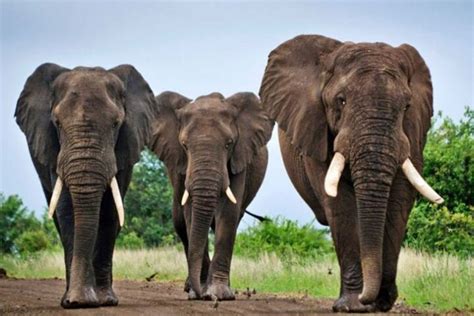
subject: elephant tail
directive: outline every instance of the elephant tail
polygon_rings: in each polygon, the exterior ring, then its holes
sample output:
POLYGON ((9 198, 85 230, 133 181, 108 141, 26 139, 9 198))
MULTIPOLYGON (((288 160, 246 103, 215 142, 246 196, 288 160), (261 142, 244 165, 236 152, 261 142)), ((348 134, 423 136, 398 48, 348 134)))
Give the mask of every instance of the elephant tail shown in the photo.
POLYGON ((252 217, 253 217, 260 221, 260 222, 271 221, 271 219, 267 217, 260 216, 251 212, 247 210, 245 210, 245 213, 251 216, 252 217))

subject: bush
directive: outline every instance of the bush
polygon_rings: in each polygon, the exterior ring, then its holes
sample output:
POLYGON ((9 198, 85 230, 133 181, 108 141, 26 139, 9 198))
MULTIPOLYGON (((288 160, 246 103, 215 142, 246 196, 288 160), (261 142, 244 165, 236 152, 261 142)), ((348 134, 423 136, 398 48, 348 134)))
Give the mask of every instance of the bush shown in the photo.
POLYGON ((319 257, 333 252, 333 247, 328 235, 328 229, 315 229, 311 223, 300 226, 296 221, 292 221, 281 217, 277 217, 248 228, 237 235, 235 247, 235 254, 252 258, 257 258, 264 253, 273 253, 285 261, 295 261, 319 257))
POLYGON ((474 191, 474 111, 467 107, 463 119, 457 124, 450 119, 443 117, 440 112, 434 121, 433 126, 428 135, 428 140, 424 152, 425 160, 423 174, 428 183, 445 199, 445 203, 440 206, 432 204, 422 198, 417 201, 409 218, 405 243, 409 247, 430 252, 447 252, 464 256, 474 256, 474 208, 473 203, 474 191), (442 120, 440 124, 436 124, 438 120, 442 120))
POLYGON ((116 243, 118 248, 133 249, 140 249, 144 248, 145 243, 143 242, 145 241, 134 232, 129 232, 131 233, 124 234, 120 234, 118 239, 116 243))
POLYGON ((51 248, 51 245, 49 241, 48 236, 43 230, 33 230, 31 231, 26 231, 22 233, 19 237, 15 239, 15 245, 19 253, 23 255, 26 254, 31 254, 39 251, 44 250, 51 248))

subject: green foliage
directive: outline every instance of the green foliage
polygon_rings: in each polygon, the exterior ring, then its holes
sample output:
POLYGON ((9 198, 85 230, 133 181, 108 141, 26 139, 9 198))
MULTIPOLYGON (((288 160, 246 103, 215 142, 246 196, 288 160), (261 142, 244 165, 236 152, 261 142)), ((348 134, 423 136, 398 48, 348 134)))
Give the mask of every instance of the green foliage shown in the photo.
POLYGON ((428 140, 424 152, 424 177, 445 200, 444 204, 440 206, 434 205, 421 198, 417 201, 409 219, 405 244, 412 248, 432 252, 447 252, 457 254, 465 257, 474 255, 474 208, 473 204, 474 194, 474 110, 467 107, 463 119, 457 124, 440 113, 435 120, 433 126, 428 135, 428 140), (437 120, 441 120, 439 127, 437 120))
POLYGON ((138 236, 136 232, 133 231, 126 234, 123 234, 117 241, 117 247, 121 248, 130 249, 140 249, 144 248, 144 240, 140 237, 138 236))
POLYGON ((0 193, 0 252, 7 253, 17 253, 19 250, 16 241, 25 232, 39 230, 41 226, 39 220, 35 218, 34 214, 27 209, 23 204, 22 200, 17 195, 13 195, 6 198, 3 193, 0 193))
MULTIPOLYGON (((117 244, 120 246, 124 246, 131 242, 136 246, 142 241, 147 248, 170 243, 170 235, 173 236, 174 230, 171 217, 172 215, 172 204, 173 192, 168 180, 165 167, 150 150, 144 150, 141 155, 141 160, 135 165, 132 180, 125 198, 126 222, 122 231, 119 236, 117 244)), ((173 237, 174 242, 177 240, 173 237)))
POLYGON ((44 230, 39 229, 37 230, 25 231, 14 241, 18 251, 21 254, 29 254, 44 250, 51 248, 51 244, 49 240, 48 236, 44 230))
POLYGON ((326 230, 315 229, 311 223, 300 226, 296 221, 292 221, 281 217, 276 217, 269 221, 265 221, 250 227, 238 234, 234 250, 235 254, 238 255, 253 258, 257 258, 264 253, 273 253, 286 262, 299 261, 312 258, 316 258, 333 252, 333 247, 326 230))

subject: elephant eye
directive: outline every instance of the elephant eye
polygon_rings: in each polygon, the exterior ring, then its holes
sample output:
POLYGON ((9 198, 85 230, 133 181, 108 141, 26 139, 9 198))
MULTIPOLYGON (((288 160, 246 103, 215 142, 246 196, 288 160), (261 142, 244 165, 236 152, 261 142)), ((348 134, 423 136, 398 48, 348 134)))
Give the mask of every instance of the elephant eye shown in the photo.
POLYGON ((118 120, 114 122, 112 126, 114 129, 118 127, 119 125, 119 121, 118 120))
POLYGON ((346 99, 342 96, 341 95, 337 97, 337 103, 341 106, 347 105, 346 104, 346 99))
POLYGON ((405 111, 406 111, 410 108, 410 104, 406 104, 404 110, 405 111))

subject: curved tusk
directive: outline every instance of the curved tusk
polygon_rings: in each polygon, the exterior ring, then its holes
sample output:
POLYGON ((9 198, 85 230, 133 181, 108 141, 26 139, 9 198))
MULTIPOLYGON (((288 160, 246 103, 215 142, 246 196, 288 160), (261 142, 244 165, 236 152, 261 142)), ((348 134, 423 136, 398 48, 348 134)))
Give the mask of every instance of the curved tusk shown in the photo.
POLYGON ((58 202, 62 191, 63 183, 60 177, 57 177, 57 178, 52 195, 50 202, 48 214, 48 216, 50 219, 52 218, 57 207, 58 202))
POLYGON ((185 205, 189 197, 189 193, 187 189, 185 189, 185 190, 182 197, 181 204, 182 206, 185 205))
POLYGON ((111 186, 112 193, 116 208, 119 220, 120 227, 124 226, 124 208, 122 199, 121 195, 116 178, 115 176, 114 176, 111 181, 110 188, 111 186))
POLYGON ((339 181, 345 166, 345 160, 344 156, 340 153, 336 152, 331 162, 325 177, 324 186, 325 191, 328 195, 332 197, 336 197, 338 192, 338 183, 339 181))
POLYGON ((411 159, 406 159, 402 165, 403 172, 411 184, 415 187, 417 191, 429 200, 437 204, 440 204, 444 202, 444 199, 432 188, 430 186, 423 178, 418 172, 410 160, 411 159))
POLYGON ((227 187, 226 191, 225 191, 227 196, 232 203, 237 204, 237 201, 233 193, 230 188, 230 187, 231 186, 227 187))

